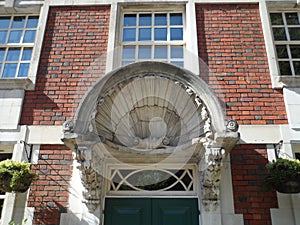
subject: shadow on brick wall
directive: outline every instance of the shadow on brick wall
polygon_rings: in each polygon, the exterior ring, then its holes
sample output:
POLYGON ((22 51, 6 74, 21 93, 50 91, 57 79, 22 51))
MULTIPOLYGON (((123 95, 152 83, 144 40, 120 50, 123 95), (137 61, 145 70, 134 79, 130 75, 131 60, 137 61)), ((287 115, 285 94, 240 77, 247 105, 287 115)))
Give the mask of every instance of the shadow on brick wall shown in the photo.
POLYGON ((268 162, 266 145, 238 145, 230 152, 231 161, 232 177, 234 196, 235 213, 239 214, 243 214, 245 225, 258 225, 256 224, 272 225, 271 221, 270 208, 278 208, 277 197, 275 191, 266 191, 264 187, 264 178, 268 172, 267 171, 265 166, 268 162))

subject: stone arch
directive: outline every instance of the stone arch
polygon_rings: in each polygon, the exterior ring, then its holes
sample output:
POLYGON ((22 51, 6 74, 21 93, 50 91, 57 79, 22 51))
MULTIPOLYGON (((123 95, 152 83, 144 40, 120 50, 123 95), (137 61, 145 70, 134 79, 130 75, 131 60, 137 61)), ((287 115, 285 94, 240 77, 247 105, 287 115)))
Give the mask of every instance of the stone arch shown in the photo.
POLYGON ((135 156, 134 162, 143 162, 158 163, 154 160, 163 160, 171 155, 173 161, 183 159, 183 163, 190 161, 199 164, 201 187, 201 195, 203 207, 209 211, 215 210, 219 204, 219 189, 222 160, 238 140, 237 125, 234 121, 230 121, 226 124, 222 108, 215 94, 202 79, 189 71, 170 64, 159 62, 139 62, 119 68, 109 73, 92 86, 83 98, 77 110, 74 121, 66 121, 63 127, 63 134, 62 141, 75 151, 77 160, 81 163, 82 180, 86 190, 84 196, 87 205, 92 212, 99 208, 103 193, 101 189, 104 177, 102 173, 105 162, 108 158, 111 160, 115 159, 128 162, 135 156), (140 157, 148 154, 154 154, 159 157, 140 157), (175 101, 172 94, 176 95, 175 101))
POLYGON ((198 95, 207 107, 208 112, 212 115, 212 124, 217 134, 218 133, 222 133, 226 130, 224 114, 220 103, 213 91, 208 87, 207 83, 198 76, 187 70, 173 65, 159 62, 140 62, 138 63, 134 63, 124 67, 119 68, 107 74, 96 83, 89 90, 84 96, 76 112, 75 119, 75 132, 82 133, 88 132, 90 120, 93 115, 98 98, 100 94, 106 92, 117 84, 127 79, 144 74, 155 74, 162 75, 169 79, 180 82, 188 87, 197 95, 198 95))

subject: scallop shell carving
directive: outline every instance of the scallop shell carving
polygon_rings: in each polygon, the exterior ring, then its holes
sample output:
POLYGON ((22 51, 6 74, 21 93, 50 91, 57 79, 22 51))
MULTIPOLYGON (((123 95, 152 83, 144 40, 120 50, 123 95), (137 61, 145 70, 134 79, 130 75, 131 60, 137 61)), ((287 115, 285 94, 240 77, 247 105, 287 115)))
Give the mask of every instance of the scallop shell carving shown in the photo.
POLYGON ((194 91, 187 86, 179 82, 160 76, 149 75, 147 76, 131 78, 112 88, 103 95, 99 96, 97 111, 95 118, 95 122, 98 135, 115 144, 131 148, 140 149, 156 149, 170 147, 176 147, 191 142, 192 138, 208 136, 206 134, 211 132, 210 117, 205 105, 202 102, 200 96, 197 96, 194 91))

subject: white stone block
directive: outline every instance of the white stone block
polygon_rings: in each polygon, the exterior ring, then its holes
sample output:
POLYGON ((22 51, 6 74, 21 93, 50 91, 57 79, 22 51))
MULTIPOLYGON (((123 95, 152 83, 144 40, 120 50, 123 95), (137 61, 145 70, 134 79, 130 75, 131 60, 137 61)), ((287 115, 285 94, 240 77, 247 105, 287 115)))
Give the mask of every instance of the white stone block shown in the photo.
POLYGON ((22 106, 24 95, 24 90, 0 90, 0 129, 17 129, 21 114, 22 106))
POLYGON ((284 88, 283 90, 287 113, 289 124, 292 129, 300 129, 300 119, 299 115, 300 109, 300 88, 284 88))
POLYGON ((272 225, 281 225, 286 224, 291 225, 295 225, 294 221, 294 217, 292 211, 290 209, 286 208, 287 209, 271 209, 271 211, 272 225))

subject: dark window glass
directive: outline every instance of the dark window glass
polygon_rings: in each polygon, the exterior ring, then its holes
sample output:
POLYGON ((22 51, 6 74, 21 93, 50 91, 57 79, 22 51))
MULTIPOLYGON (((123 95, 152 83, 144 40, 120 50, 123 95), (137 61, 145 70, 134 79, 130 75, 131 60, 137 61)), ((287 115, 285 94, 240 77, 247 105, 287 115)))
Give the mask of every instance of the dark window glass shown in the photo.
POLYGON ((134 63, 134 61, 133 61, 122 61, 122 66, 129 65, 127 64, 134 63))
POLYGON ((28 16, 28 20, 27 23, 26 28, 37 28, 38 24, 38 17, 36 16, 30 16, 29 18, 28 16))
POLYGON ((0 17, 0 29, 3 28, 9 28, 10 20, 11 17, 0 17))
POLYGON ((172 64, 176 65, 180 67, 184 67, 184 62, 182 61, 171 61, 171 65, 172 64))
POLYGON ((135 57, 135 46, 125 46, 123 47, 122 58, 125 59, 134 59, 135 57))
POLYGON ((20 53, 20 49, 18 48, 10 48, 8 51, 8 52, 7 56, 6 61, 18 61, 19 59, 20 53))
POLYGON ((287 40, 285 30, 285 28, 273 28, 273 33, 275 41, 283 41, 287 40))
POLYGON ((28 30, 30 31, 25 31, 24 40, 23 38, 23 43, 34 43, 36 32, 35 30, 28 30))
POLYGON ((288 54, 287 50, 286 45, 276 45, 276 50, 278 59, 279 58, 288 58, 288 54))
POLYGON ((12 28, 24 28, 25 22, 25 17, 23 16, 15 16, 14 18, 13 16, 12 28))
POLYGON ((27 63, 21 63, 19 69, 18 73, 18 77, 27 77, 28 75, 29 65, 31 64, 27 63))
POLYGON ((166 59, 168 54, 167 53, 167 46, 155 46, 155 50, 154 57, 156 59, 166 59))
POLYGON ((297 13, 285 13, 286 21, 288 25, 299 25, 299 19, 297 13))
POLYGON ((154 25, 157 26, 167 25, 167 14, 155 14, 155 21, 154 25))
POLYGON ((174 14, 170 14, 170 25, 183 25, 183 23, 182 14, 180 13, 172 13, 174 14))
POLYGON ((151 22, 152 22, 151 20, 152 18, 151 14, 140 14, 139 19, 139 26, 151 26, 151 22))
POLYGON ((3 48, 4 49, 0 49, 0 62, 4 60, 5 49, 3 48))
POLYGON ((124 17, 124 26, 136 26, 136 15, 134 14, 125 14, 124 17))
POLYGON ((292 58, 300 58, 300 45, 290 45, 290 47, 292 58))
POLYGON ((290 75, 292 74, 291 70, 290 63, 289 61, 279 61, 278 64, 279 62, 280 74, 283 75, 290 75))
POLYGON ((151 59, 151 46, 140 46, 138 52, 138 59, 151 59))
POLYGON ((8 43, 20 43, 21 38, 22 36, 22 32, 24 31, 20 30, 13 30, 15 31, 11 31, 9 36, 8 43))
POLYGON ((170 29, 171 35, 171 40, 183 40, 183 29, 181 28, 172 28, 170 29))
POLYGON ((271 23, 273 25, 281 25, 285 24, 283 22, 282 14, 280 13, 270 13, 271 23))
POLYGON ((151 41, 151 28, 140 28, 139 31, 139 41, 151 41))
POLYGON ((154 37, 155 41, 166 41, 167 39, 167 29, 165 28, 155 28, 154 33, 154 37))
POLYGON ((171 46, 171 57, 172 59, 177 58, 183 58, 183 47, 181 46, 171 46))
POLYGON ((6 37, 8 32, 6 31, 0 31, 0 44, 5 44, 6 42, 6 37))
POLYGON ((293 63, 295 74, 296 75, 298 75, 299 77, 300 73, 300 61, 294 61, 293 63))
POLYGON ((123 41, 135 41, 136 39, 136 29, 134 28, 125 28, 123 31, 123 41))
POLYGON ((26 61, 31 60, 32 50, 31 48, 25 48, 23 51, 22 58, 21 59, 22 61, 26 61))
POLYGON ((0 154, 0 161, 6 160, 7 159, 11 159, 12 157, 12 153, 4 153, 0 154))
POLYGON ((5 78, 14 78, 16 73, 17 65, 18 64, 12 63, 6 63, 4 67, 4 69, 2 77, 5 78))
POLYGON ((288 31, 289 29, 290 40, 300 40, 300 28, 289 28, 288 31))

